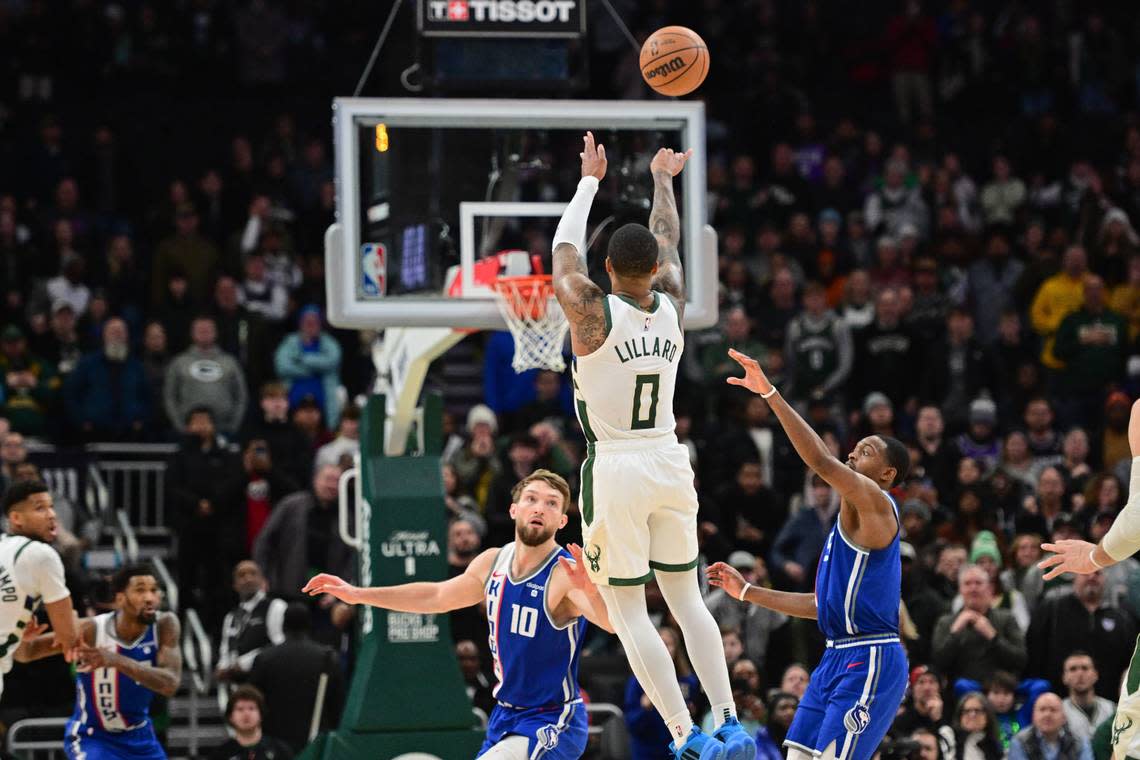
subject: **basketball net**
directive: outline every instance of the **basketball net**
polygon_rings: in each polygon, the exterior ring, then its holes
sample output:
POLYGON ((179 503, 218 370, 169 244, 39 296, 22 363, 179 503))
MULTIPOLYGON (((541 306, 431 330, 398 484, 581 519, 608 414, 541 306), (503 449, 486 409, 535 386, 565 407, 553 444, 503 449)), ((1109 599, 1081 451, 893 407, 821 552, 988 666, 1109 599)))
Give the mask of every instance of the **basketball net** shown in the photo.
POLYGON ((515 346, 512 367, 517 373, 536 368, 562 372, 565 368, 562 351, 569 325, 562 311, 552 300, 553 292, 552 277, 548 275, 527 275, 499 278, 494 283, 497 304, 514 339, 515 346))

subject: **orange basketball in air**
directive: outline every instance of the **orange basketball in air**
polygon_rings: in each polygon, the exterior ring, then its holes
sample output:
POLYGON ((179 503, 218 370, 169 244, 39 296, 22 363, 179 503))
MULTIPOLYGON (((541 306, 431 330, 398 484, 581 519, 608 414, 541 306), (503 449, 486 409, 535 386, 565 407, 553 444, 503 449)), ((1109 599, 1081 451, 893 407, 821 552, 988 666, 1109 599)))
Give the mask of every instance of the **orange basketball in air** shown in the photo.
POLYGON ((668 96, 683 96, 695 90, 703 81, 708 73, 710 60, 707 47, 701 37, 690 29, 680 26, 667 26, 656 31, 645 41, 640 54, 640 66, 643 77, 648 85, 658 93, 668 96))

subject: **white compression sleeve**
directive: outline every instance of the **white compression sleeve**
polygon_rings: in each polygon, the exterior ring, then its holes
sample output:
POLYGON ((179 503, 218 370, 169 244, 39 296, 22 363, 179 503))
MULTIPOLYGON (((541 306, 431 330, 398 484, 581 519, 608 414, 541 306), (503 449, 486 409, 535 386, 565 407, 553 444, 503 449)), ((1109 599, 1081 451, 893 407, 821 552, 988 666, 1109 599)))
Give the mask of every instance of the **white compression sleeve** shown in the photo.
POLYGON ((556 248, 561 244, 566 243, 575 246, 581 256, 586 256, 586 226, 593 199, 599 187, 599 180, 591 175, 582 178, 578 184, 576 193, 563 213, 556 231, 552 245, 552 249, 556 248))
POLYGON ((1140 456, 1132 459, 1129 489, 1127 502, 1122 511, 1117 516, 1108 532, 1102 540, 1101 545, 1105 552, 1116 561, 1121 561, 1133 555, 1140 547, 1140 456))

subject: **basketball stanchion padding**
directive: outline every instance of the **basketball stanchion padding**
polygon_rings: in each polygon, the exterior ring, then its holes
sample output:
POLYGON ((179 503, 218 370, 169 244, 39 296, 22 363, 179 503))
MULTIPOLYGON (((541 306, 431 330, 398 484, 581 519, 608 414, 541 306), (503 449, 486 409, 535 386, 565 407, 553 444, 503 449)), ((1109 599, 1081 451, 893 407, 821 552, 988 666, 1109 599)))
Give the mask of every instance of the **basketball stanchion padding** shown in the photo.
POLYGON ((552 277, 548 275, 527 275, 498 278, 494 284, 497 304, 515 341, 515 351, 511 367, 518 373, 535 368, 562 372, 565 368, 563 349, 569 324, 553 297, 552 277))

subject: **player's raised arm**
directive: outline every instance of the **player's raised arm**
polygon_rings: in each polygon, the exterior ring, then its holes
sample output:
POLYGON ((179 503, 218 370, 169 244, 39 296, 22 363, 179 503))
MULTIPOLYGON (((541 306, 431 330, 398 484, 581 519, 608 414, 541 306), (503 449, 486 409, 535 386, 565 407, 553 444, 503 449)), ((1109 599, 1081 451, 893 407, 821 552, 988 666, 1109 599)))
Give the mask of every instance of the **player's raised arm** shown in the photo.
POLYGON ((680 221, 673 188, 673 178, 680 173, 693 151, 677 152, 671 149, 661 148, 651 161, 650 168, 654 183, 654 194, 649 227, 656 237, 659 249, 658 270, 652 281, 652 288, 666 293, 672 297, 679 310, 683 309, 686 299, 682 263, 679 253, 680 233, 680 221))
POLYGON ((484 600, 484 584, 500 549, 487 549, 474 559, 461 575, 442 582, 420 582, 384 587, 357 587, 331 574, 319 574, 311 579, 301 591, 312 596, 319 596, 326 593, 348 604, 362 604, 395 611, 419 613, 442 613, 471 606, 484 600))
POLYGON ((1097 545, 1081 540, 1062 540, 1055 543, 1044 543, 1041 548, 1054 554, 1038 563, 1039 568, 1049 571, 1043 576, 1045 580, 1053 579, 1064 573, 1089 574, 1122 561, 1140 550, 1140 399, 1132 405, 1128 431, 1128 436, 1132 457, 1131 472, 1127 502, 1115 519, 1108 532, 1097 545))
POLYGON ((585 616, 590 622, 610 633, 616 633, 609 619, 607 608, 603 599, 586 571, 581 547, 576 544, 570 544, 566 547, 574 559, 570 560, 561 556, 558 562, 560 571, 565 575, 565 597, 574 608, 574 613, 585 616))
POLYGON ((553 284, 556 297, 570 324, 571 340, 574 353, 579 356, 590 354, 604 343, 606 335, 603 291, 589 278, 586 257, 586 231, 588 215, 600 181, 605 175, 607 164, 604 146, 596 144, 592 132, 587 132, 583 139, 583 150, 580 154, 582 178, 575 194, 562 215, 553 240, 553 284))
MULTIPOLYGON (((771 384, 756 360, 731 348, 728 354, 741 365, 746 374, 744 378, 728 377, 727 383, 746 388, 766 399, 804 463, 832 486, 849 504, 861 513, 874 510, 889 514, 892 509, 879 484, 836 459, 822 440, 771 384)), ((892 513, 888 541, 897 527, 892 513)))

